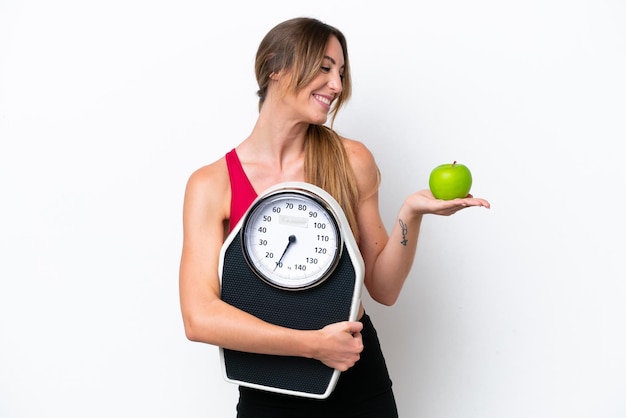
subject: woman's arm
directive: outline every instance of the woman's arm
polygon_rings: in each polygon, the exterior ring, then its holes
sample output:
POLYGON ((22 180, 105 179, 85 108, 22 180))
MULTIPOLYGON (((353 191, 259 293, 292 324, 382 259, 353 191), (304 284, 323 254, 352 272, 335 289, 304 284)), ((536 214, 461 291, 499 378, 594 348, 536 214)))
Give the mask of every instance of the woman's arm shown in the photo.
POLYGON ((360 332, 362 324, 358 322, 343 322, 330 325, 319 331, 307 331, 295 330, 270 324, 222 301, 220 295, 218 268, 220 251, 225 237, 225 226, 229 215, 230 189, 226 166, 223 159, 193 173, 186 186, 183 213, 183 246, 181 258, 179 279, 180 301, 186 336, 191 340, 215 345, 240 351, 315 358, 336 369, 345 370, 350 367, 358 360, 362 347, 360 332))
POLYGON ((357 215, 360 235, 359 246, 365 262, 365 285, 373 299, 385 305, 391 305, 395 303, 413 264, 416 252, 422 218, 424 214, 434 214, 449 216, 467 207, 476 206, 490 207, 486 200, 471 197, 447 201, 435 199, 429 190, 422 190, 407 197, 401 206, 390 234, 388 234, 380 215, 378 199, 379 173, 374 157, 364 145, 355 141, 346 140, 346 148, 357 178, 360 197, 357 215))

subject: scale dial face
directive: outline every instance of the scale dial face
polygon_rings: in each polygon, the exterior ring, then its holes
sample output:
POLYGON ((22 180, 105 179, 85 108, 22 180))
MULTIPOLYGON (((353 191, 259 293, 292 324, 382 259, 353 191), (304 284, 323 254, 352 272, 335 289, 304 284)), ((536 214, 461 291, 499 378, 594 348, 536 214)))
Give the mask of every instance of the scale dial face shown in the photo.
POLYGON ((274 286, 290 290, 303 290, 319 284, 330 275, 338 263, 342 247, 342 240, 336 216, 330 207, 320 197, 308 191, 291 189, 277 191, 257 201, 250 210, 241 228, 243 252, 249 265, 261 279, 274 286))

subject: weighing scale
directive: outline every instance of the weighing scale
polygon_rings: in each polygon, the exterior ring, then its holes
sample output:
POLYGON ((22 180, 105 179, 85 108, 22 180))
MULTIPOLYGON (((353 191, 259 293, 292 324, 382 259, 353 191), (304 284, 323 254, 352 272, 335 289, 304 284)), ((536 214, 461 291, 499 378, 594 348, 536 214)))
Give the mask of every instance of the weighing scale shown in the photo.
MULTIPOLYGON (((315 330, 336 322, 356 320, 359 308, 364 272, 364 263, 345 215, 337 201, 323 189, 305 182, 289 182, 275 185, 259 195, 242 218, 228 236, 221 249, 219 264, 221 296, 224 301, 269 323, 300 330, 315 330)), ((280 393, 320 399, 328 398, 335 386, 341 372, 314 359, 251 353, 219 348, 224 380, 243 386, 280 393)))

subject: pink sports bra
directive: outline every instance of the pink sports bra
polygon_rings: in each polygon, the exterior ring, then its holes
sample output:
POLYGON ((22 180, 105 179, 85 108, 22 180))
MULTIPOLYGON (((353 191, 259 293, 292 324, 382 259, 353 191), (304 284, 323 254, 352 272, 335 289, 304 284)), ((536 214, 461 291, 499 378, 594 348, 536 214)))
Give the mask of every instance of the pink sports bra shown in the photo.
POLYGON ((257 196, 257 194, 244 171, 235 149, 234 148, 225 155, 231 186, 231 201, 229 227, 230 232, 235 227, 257 196))

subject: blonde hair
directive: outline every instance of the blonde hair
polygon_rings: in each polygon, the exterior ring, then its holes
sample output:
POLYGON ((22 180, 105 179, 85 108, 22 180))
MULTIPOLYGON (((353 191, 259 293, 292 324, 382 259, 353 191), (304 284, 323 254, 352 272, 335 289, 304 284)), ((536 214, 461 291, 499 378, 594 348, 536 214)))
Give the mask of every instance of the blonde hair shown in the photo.
POLYGON ((322 188, 332 195, 342 207, 355 237, 358 241, 358 227, 356 213, 359 199, 355 176, 340 137, 332 128, 337 112, 350 97, 352 89, 346 39, 339 30, 316 19, 302 17, 288 20, 279 24, 269 31, 261 42, 256 55, 255 71, 258 84, 259 110, 263 105, 272 73, 288 72, 292 76, 287 88, 297 93, 307 85, 319 74, 329 39, 333 36, 337 38, 343 50, 344 60, 342 91, 336 99, 330 112, 331 127, 311 124, 308 129, 305 144, 305 180, 322 188))

